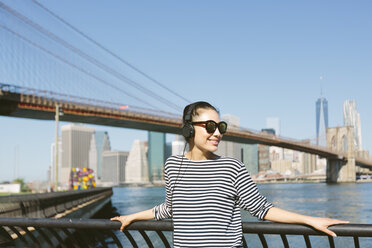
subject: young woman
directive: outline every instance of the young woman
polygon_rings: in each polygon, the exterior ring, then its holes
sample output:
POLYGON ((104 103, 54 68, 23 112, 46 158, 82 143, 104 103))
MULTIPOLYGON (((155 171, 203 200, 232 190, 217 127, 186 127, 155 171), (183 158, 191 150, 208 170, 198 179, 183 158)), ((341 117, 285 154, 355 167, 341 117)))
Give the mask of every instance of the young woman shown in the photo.
POLYGON ((206 102, 196 102, 185 107, 184 111, 182 132, 189 145, 189 151, 186 155, 171 156, 166 160, 164 175, 166 183, 166 201, 162 204, 148 210, 130 215, 111 218, 122 223, 121 231, 133 221, 139 220, 172 218, 174 226, 174 247, 242 247, 242 230, 240 208, 249 211, 251 215, 261 220, 289 223, 307 224, 331 236, 337 236, 327 228, 332 225, 349 223, 347 221, 307 216, 286 211, 273 206, 259 193, 255 184, 252 180, 243 163, 236 159, 228 157, 222 157, 215 154, 219 143, 227 129, 227 124, 220 121, 219 113, 213 106, 206 102))

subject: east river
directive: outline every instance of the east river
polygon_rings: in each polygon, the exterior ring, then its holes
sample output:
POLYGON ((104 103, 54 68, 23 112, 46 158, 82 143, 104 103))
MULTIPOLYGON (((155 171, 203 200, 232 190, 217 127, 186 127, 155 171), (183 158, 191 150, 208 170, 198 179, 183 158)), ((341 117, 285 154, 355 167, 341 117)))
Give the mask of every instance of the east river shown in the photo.
MULTIPOLYGON (((372 183, 329 184, 323 183, 300 183, 296 184, 264 184, 258 185, 259 191, 271 202, 276 206, 287 210, 307 215, 322 217, 327 217, 347 220, 354 224, 372 224, 372 183)), ((163 187, 119 187, 114 189, 112 200, 113 205, 121 215, 124 215, 148 209, 165 201, 165 191, 163 187)), ((320 237, 310 236, 312 247, 330 247, 326 237, 320 237)), ((354 247, 352 238, 338 237, 335 240, 336 247, 354 247)), ((283 247, 279 235, 267 235, 269 247, 283 247)), ((302 237, 287 236, 291 247, 306 247, 302 237)), ((249 247, 262 247, 257 236, 258 235, 245 235, 249 247)), ((255 218, 251 217, 248 212, 242 210, 242 221, 259 221, 255 218)), ((372 247, 372 238, 363 238, 361 241, 361 247, 372 247)))

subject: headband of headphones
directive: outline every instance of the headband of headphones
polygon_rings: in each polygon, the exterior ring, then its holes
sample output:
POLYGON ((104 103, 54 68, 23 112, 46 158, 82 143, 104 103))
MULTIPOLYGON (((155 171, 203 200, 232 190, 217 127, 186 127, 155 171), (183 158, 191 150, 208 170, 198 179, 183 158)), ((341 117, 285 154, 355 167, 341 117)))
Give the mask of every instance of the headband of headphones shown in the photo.
POLYGON ((185 115, 184 120, 185 124, 187 122, 191 122, 192 118, 192 113, 195 107, 196 103, 192 103, 194 104, 190 104, 188 109, 185 115))

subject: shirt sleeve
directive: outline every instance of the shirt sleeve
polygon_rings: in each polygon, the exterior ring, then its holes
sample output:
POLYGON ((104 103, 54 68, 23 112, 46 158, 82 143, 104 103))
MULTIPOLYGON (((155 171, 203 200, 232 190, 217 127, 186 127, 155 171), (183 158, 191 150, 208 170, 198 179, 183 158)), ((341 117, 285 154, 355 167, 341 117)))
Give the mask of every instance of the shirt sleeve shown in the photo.
POLYGON ((251 215, 261 220, 263 220, 269 209, 274 205, 267 201, 266 197, 262 196, 259 192, 256 185, 251 178, 251 177, 243 164, 242 163, 237 175, 234 186, 237 192, 237 201, 236 201, 240 208, 249 211, 251 215))
POLYGON ((170 184, 169 181, 167 169, 167 162, 165 165, 164 177, 166 184, 165 183, 166 191, 166 201, 163 203, 154 207, 153 210, 154 214, 154 218, 157 220, 167 219, 168 218, 172 218, 171 196, 170 184))

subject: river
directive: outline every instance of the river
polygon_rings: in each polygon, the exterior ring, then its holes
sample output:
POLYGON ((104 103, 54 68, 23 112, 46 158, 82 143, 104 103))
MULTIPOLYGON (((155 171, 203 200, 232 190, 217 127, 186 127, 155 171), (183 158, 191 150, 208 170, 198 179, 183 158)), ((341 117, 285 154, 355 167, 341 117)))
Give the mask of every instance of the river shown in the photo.
MULTIPOLYGON (((258 185, 259 191, 271 202, 277 207, 302 214, 314 216, 335 218, 349 221, 355 224, 372 224, 372 183, 359 183, 337 184, 315 183, 297 183, 295 184, 264 184, 258 185)), ((112 204, 122 216, 124 215, 148 209, 164 201, 165 191, 163 187, 118 187, 113 189, 112 204)), ((311 236, 310 239, 313 247, 329 247, 328 242, 326 237, 319 237, 311 236)), ((336 247, 353 247, 353 242, 352 238, 337 237, 335 240, 336 247)), ((306 247, 302 237, 295 237, 287 236, 291 247, 306 247)), ((261 247, 257 235, 246 235, 247 242, 249 247, 261 247)), ((279 235, 270 235, 268 238, 269 247, 282 247, 279 235)), ((251 217, 248 212, 242 210, 242 221, 259 221, 255 218, 251 217)), ((361 247, 372 247, 372 237, 361 241, 361 247)))

